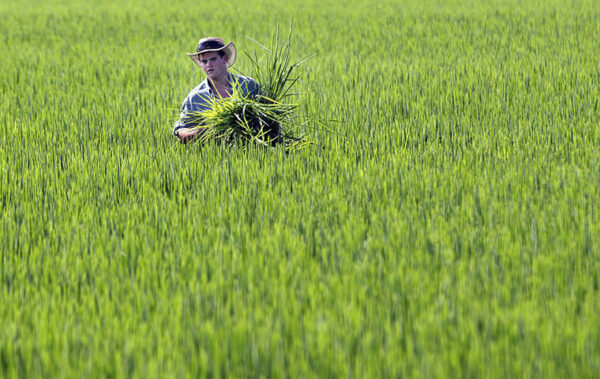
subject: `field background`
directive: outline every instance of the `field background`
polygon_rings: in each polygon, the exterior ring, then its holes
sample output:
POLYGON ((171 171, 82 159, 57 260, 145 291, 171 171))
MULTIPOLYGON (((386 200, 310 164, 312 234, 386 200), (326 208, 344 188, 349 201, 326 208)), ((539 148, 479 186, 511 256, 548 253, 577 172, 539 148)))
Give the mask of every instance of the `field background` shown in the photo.
POLYGON ((227 2, 55 1, 30 2, 1 0, 0 13, 0 377, 394 377, 597 377, 600 372, 600 30, 600 2, 596 1, 357 1, 231 1, 227 2), (244 72, 251 67, 243 52, 255 49, 246 35, 267 43, 278 24, 284 29, 294 19, 294 53, 317 56, 305 66, 303 86, 315 92, 299 99, 302 108, 323 118, 340 120, 330 124, 338 133, 307 130, 323 147, 285 155, 279 150, 238 151, 216 146, 179 146, 170 133, 183 98, 204 76, 186 55, 202 36, 218 35, 235 42, 240 53, 236 68, 244 72))

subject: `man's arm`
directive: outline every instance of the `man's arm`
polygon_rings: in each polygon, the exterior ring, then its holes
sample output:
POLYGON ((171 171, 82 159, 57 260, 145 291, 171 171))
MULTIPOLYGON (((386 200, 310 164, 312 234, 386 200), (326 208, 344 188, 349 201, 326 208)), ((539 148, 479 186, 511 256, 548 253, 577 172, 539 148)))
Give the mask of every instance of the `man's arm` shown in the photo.
POLYGON ((257 81, 249 77, 248 89, 249 95, 252 97, 263 96, 260 86, 257 81))
POLYGON ((201 133, 203 133, 207 128, 197 128, 198 124, 197 119, 190 117, 190 113, 195 111, 193 104, 193 100, 194 96, 191 92, 183 103, 181 109, 180 118, 175 124, 173 130, 173 134, 178 138, 181 143, 185 143, 191 140, 201 133))
POLYGON ((181 143, 186 143, 190 141, 195 138, 195 137, 204 133, 208 128, 202 127, 204 128, 195 128, 191 129, 187 128, 182 128, 175 130, 175 134, 181 143))

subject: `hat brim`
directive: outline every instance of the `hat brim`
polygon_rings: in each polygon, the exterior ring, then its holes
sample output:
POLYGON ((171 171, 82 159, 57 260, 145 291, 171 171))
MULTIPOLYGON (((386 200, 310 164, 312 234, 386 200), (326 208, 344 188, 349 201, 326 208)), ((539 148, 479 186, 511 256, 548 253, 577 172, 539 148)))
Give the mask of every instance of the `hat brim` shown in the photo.
POLYGON ((227 61, 226 64, 228 68, 232 66, 236 59, 236 50, 235 46, 233 42, 229 42, 229 43, 221 48, 215 49, 207 49, 194 53, 186 53, 198 66, 202 67, 200 61, 199 55, 205 53, 210 52, 214 52, 223 51, 227 57, 227 61))

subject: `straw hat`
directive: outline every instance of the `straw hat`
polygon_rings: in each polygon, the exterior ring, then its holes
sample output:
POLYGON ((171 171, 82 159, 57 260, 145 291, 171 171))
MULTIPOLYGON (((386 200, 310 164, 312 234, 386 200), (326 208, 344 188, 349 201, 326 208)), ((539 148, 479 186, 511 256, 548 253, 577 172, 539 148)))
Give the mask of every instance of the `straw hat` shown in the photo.
POLYGON ((194 62, 201 67, 199 55, 203 53, 210 52, 214 52, 223 51, 227 57, 227 60, 226 64, 228 68, 232 66, 236 58, 236 49, 232 41, 226 44, 222 38, 214 37, 207 38, 203 38, 199 41, 196 53, 187 53, 194 62))

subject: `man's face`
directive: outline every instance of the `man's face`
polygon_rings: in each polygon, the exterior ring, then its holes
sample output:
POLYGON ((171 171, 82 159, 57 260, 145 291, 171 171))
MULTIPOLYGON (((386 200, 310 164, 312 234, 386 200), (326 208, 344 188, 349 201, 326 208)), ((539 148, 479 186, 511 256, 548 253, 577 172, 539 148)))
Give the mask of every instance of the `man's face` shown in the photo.
POLYGON ((226 56, 221 57, 221 55, 217 52, 208 52, 200 54, 199 59, 202 67, 205 73, 209 78, 214 80, 218 79, 227 74, 226 56))

